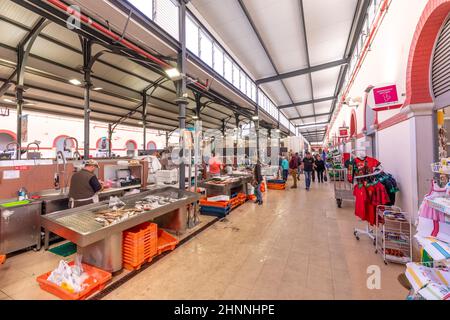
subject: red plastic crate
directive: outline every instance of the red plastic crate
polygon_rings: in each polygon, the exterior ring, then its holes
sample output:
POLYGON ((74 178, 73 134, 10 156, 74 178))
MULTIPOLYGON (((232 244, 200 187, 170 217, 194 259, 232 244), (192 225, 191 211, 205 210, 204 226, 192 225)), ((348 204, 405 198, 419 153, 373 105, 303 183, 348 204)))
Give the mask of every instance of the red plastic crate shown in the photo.
POLYGON ((166 251, 173 250, 174 250, 179 241, 178 239, 167 232, 163 230, 158 230, 158 255, 166 251))
MULTIPOLYGON (((61 287, 47 280, 51 273, 52 272, 48 272, 38 277, 37 276, 37 281, 42 289, 64 300, 84 300, 95 292, 103 289, 108 281, 112 278, 112 274, 110 273, 92 266, 82 263, 83 268, 89 277, 84 283, 88 283, 88 287, 82 291, 78 293, 72 293, 61 287)), ((71 261, 68 265, 73 266, 75 262, 71 261)))
POLYGON ((152 260, 155 255, 157 255, 158 237, 158 229, 156 224, 152 223, 144 223, 140 225, 128 230, 123 233, 123 265, 128 270, 135 270, 140 268, 143 264, 152 260))

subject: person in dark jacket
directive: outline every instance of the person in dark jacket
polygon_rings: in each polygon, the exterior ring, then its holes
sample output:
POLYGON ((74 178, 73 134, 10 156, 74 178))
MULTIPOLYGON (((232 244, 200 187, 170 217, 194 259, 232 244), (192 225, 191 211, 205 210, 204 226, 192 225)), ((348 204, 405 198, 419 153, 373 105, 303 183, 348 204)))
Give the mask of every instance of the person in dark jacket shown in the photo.
POLYGON ((324 181, 325 162, 324 161, 319 154, 316 157, 315 164, 314 162, 314 167, 317 173, 318 181, 319 183, 323 183, 324 181))
POLYGON ((314 169, 314 159, 311 154, 311 153, 307 151, 306 154, 306 155, 302 162, 302 168, 305 174, 305 178, 306 190, 308 190, 309 192, 311 181, 312 173, 314 169))
POLYGON ((261 185, 263 181, 263 179, 261 171, 261 164, 259 160, 258 160, 256 166, 255 164, 254 172, 254 176, 256 192, 257 199, 255 203, 259 204, 257 205, 261 205, 263 204, 261 188, 261 185))
POLYGON ((93 203, 99 202, 98 198, 98 194, 103 188, 102 184, 98 179, 94 172, 99 166, 95 160, 87 160, 85 164, 83 169, 73 174, 71 179, 69 193, 69 206, 73 208, 93 203))

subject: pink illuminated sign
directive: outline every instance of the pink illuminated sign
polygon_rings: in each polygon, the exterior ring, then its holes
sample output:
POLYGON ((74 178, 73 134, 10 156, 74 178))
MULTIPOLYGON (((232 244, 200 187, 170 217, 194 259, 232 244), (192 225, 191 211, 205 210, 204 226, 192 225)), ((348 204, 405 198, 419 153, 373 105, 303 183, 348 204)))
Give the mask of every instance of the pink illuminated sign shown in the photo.
POLYGON ((397 86, 395 85, 389 85, 391 86, 382 87, 373 89, 373 92, 376 106, 389 104, 394 103, 396 103, 400 100, 398 99, 397 86))

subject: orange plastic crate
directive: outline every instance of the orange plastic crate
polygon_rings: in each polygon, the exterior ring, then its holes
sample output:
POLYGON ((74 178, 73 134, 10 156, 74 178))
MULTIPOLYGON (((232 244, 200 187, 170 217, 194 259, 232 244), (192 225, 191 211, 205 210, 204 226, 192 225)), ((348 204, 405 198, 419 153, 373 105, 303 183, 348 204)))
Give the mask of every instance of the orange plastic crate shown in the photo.
POLYGON ((167 232, 163 230, 158 230, 158 255, 166 251, 173 250, 174 250, 179 241, 178 239, 167 232))
POLYGON ((144 223, 140 225, 128 230, 123 233, 123 265, 128 270, 135 270, 140 268, 145 263, 151 261, 158 251, 158 229, 156 224, 152 223, 144 223))
POLYGON ((231 199, 230 201, 216 201, 218 202, 204 200, 200 200, 200 206, 204 206, 217 207, 224 208, 228 207, 231 203, 231 199))
MULTIPOLYGON (((95 292, 103 289, 108 281, 112 278, 111 273, 105 271, 89 265, 83 263, 82 265, 84 270, 90 277, 84 282, 88 284, 88 287, 82 291, 78 293, 72 293, 47 280, 51 273, 52 272, 48 272, 38 277, 37 276, 37 281, 42 289, 64 300, 84 300, 95 292)), ((68 264, 73 267, 74 263, 73 261, 68 264)))

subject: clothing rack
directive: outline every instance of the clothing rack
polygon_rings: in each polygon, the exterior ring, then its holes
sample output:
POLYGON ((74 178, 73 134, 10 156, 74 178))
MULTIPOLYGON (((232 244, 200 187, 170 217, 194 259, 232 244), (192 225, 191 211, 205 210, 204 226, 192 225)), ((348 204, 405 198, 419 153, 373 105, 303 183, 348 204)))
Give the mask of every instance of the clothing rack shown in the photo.
MULTIPOLYGON (((366 228, 364 229, 354 228, 354 235, 357 240, 360 240, 361 236, 366 236, 373 241, 374 247, 376 244, 376 238, 375 229, 370 229, 369 224, 369 222, 366 223, 366 228)), ((380 164, 377 168, 376 172, 371 173, 366 175, 354 176, 354 180, 360 179, 367 178, 379 175, 379 174, 383 173, 383 169, 381 165, 380 164)), ((359 158, 356 154, 357 150, 358 151, 366 152, 368 150, 364 149, 354 149, 351 151, 351 155, 355 158, 359 158)))

